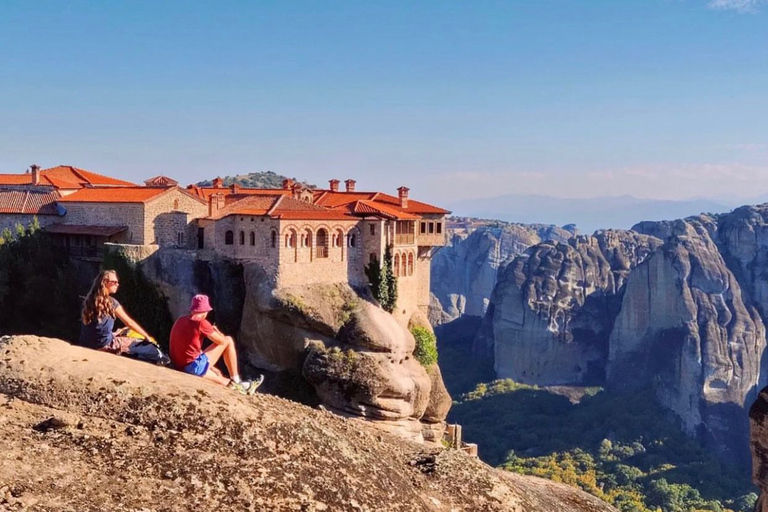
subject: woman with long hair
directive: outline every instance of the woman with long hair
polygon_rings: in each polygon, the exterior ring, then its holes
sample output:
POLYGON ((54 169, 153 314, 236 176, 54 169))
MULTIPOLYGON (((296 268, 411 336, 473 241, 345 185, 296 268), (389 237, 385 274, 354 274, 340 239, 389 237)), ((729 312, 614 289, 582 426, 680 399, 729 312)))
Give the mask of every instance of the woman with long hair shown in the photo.
POLYGON ((119 318, 126 326, 142 336, 147 340, 154 340, 137 322, 130 317, 122 306, 112 295, 118 290, 119 282, 116 272, 112 270, 104 270, 97 275, 84 301, 81 316, 81 332, 79 340, 80 345, 94 349, 122 355, 129 355, 157 362, 156 357, 168 359, 156 347, 146 347, 141 340, 132 337, 116 335, 113 331, 115 319, 119 318), (160 355, 155 357, 148 353, 155 351, 160 355))

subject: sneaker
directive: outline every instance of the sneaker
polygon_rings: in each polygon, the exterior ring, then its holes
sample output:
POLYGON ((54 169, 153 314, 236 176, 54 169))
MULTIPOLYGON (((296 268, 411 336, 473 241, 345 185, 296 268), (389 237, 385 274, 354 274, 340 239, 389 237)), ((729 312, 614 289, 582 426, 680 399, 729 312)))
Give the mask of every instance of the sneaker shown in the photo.
POLYGON ((264 379, 264 375, 259 375, 259 377, 252 381, 245 381, 241 384, 246 388, 248 395, 253 395, 256 391, 259 386, 263 383, 264 379))
POLYGON ((244 383, 237 383, 231 380, 230 381, 227 385, 227 388, 237 392, 241 394, 245 395, 249 394, 246 388, 243 384, 244 383))

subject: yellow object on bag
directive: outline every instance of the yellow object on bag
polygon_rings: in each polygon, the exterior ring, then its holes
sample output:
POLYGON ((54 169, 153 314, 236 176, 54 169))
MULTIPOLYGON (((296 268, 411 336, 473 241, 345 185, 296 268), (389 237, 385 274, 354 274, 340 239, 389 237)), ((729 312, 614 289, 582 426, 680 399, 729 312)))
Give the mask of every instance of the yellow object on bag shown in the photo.
POLYGON ((129 328, 127 328, 126 327, 127 331, 121 335, 136 339, 145 339, 150 342, 156 345, 158 345, 158 344, 154 338, 150 336, 146 337, 135 331, 129 328))

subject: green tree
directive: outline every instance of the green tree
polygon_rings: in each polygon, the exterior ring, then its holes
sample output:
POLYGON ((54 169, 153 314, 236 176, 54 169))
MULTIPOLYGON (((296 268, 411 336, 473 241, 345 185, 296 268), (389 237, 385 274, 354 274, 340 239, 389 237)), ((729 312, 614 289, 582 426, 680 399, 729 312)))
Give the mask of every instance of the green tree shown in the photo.
POLYGON ((417 326, 410 329, 416 341, 415 348, 413 353, 415 358, 420 362, 422 366, 427 367, 433 364, 437 363, 438 357, 436 337, 430 330, 424 327, 417 326))
POLYGON ((371 291, 374 297, 383 309, 391 313, 396 309, 398 291, 397 288, 397 279, 394 275, 392 257, 390 248, 388 246, 385 252, 383 264, 380 264, 379 259, 373 259, 365 268, 365 273, 368 278, 371 291))

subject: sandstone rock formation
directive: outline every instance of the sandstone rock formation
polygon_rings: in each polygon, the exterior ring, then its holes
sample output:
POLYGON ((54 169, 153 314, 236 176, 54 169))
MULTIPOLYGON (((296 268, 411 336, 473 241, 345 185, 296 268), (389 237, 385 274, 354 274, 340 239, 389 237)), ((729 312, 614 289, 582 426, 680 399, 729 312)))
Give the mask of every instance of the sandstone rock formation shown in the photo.
POLYGON ((497 222, 493 224, 473 224, 469 227, 459 227, 453 223, 451 243, 434 256, 431 266, 431 291, 434 298, 430 319, 433 325, 449 322, 462 315, 471 315, 481 317, 485 314, 500 266, 505 262, 524 252, 527 248, 543 241, 564 241, 573 236, 573 232, 556 226, 515 224, 497 222))
POLYGON ((614 318, 620 307, 623 286, 631 270, 648 257, 661 243, 658 239, 628 231, 599 231, 594 236, 577 236, 565 243, 548 242, 537 245, 505 267, 495 288, 488 314, 476 343, 476 352, 492 350, 498 378, 511 378, 520 382, 544 385, 603 383, 605 375, 605 366, 608 356, 608 341, 614 318))
POLYGON ((118 512, 157 510, 172 512, 191 510, 286 511, 391 511, 608 512, 616 509, 577 489, 545 480, 504 473, 454 450, 430 449, 370 429, 370 423, 346 419, 269 395, 246 397, 182 373, 70 345, 58 340, 28 336, 0 339, 0 437, 4 442, 0 461, 0 510, 108 510, 118 512))
POLYGON ((609 386, 645 386, 654 388, 661 404, 678 414, 687 432, 699 434, 721 453, 723 458, 746 463, 747 420, 742 408, 753 400, 761 378, 761 359, 766 346, 764 321, 724 258, 730 258, 727 242, 718 248, 717 218, 701 216, 680 221, 635 227, 665 238, 665 245, 630 275, 620 313, 616 318, 610 340, 610 353, 607 368, 609 386))
POLYGON ((695 216, 682 220, 639 223, 629 232, 599 232, 593 237, 578 237, 566 244, 540 244, 509 265, 500 278, 476 343, 481 349, 492 347, 498 374, 535 384, 605 384, 610 387, 642 386, 654 389, 661 404, 678 414, 686 430, 706 440, 724 459, 746 463, 747 425, 744 409, 755 399, 756 393, 768 380, 765 325, 768 308, 768 205, 742 207, 728 214, 695 216))

